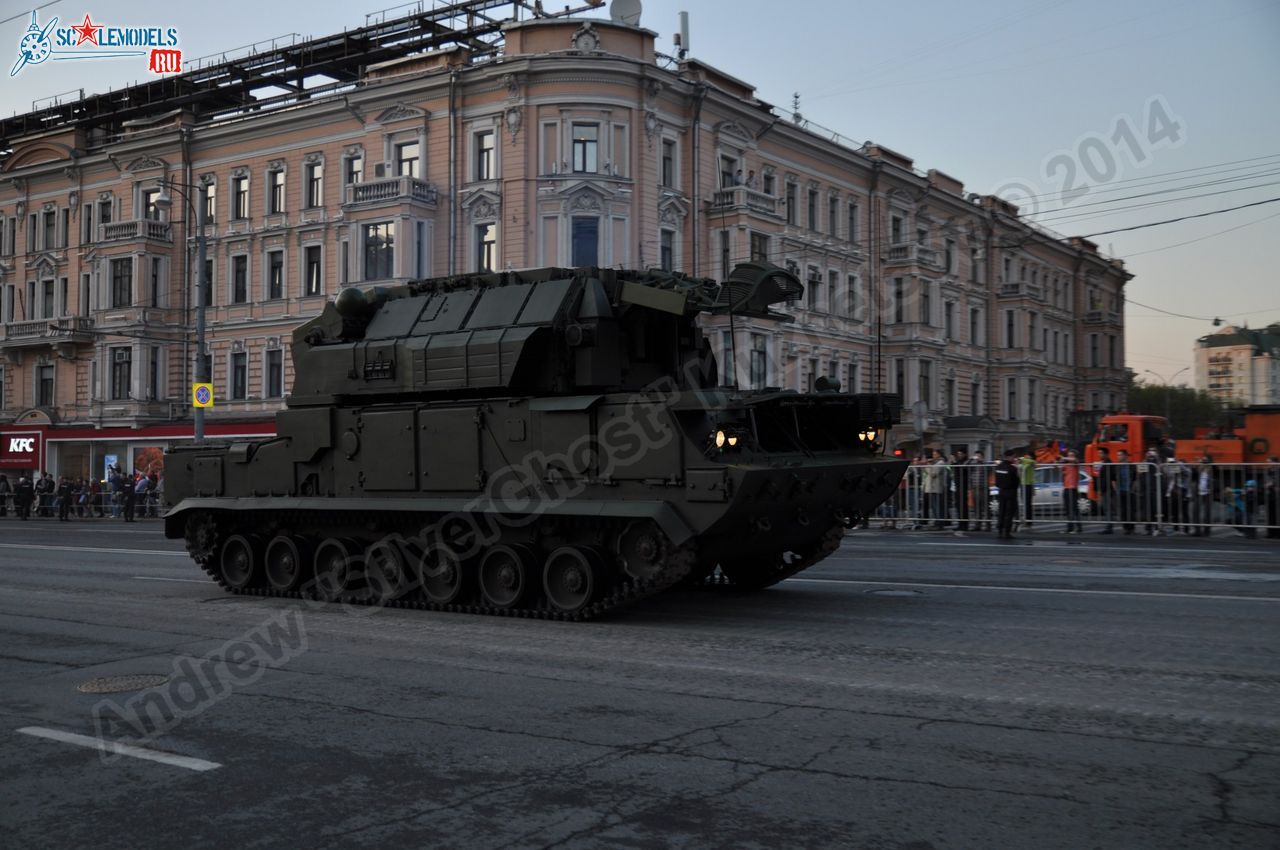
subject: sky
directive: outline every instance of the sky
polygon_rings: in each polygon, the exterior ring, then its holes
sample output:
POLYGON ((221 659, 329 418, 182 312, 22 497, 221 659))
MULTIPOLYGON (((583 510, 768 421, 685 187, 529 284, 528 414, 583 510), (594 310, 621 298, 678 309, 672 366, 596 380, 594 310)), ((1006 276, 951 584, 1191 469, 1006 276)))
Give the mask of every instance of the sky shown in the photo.
MULTIPOLYGON (((987 0, 963 4, 942 0, 895 4, 816 0, 643 0, 640 24, 659 33, 659 52, 671 53, 680 10, 690 12, 690 55, 756 86, 758 96, 789 116, 796 93, 803 118, 857 142, 872 140, 912 157, 919 169, 938 168, 963 181, 968 191, 1001 193, 1045 226, 1065 235, 1087 235, 1211 212, 1203 217, 1092 237, 1106 251, 1125 260, 1134 278, 1127 286, 1127 365, 1148 382, 1190 383, 1195 339, 1214 330, 1212 319, 1259 328, 1280 319, 1280 201, 1280 178, 1280 0, 987 0)), ((39 11, 42 25, 56 14, 62 26, 91 19, 107 26, 177 27, 185 61, 280 37, 324 35, 366 25, 366 15, 389 7, 287 0, 159 5, 128 0, 58 0, 39 11)), ((148 76, 142 59, 48 61, 0 79, 0 115, 26 112, 44 98, 122 87, 148 76)), ((2 3, 0 30, 0 58, 7 66, 29 22, 31 6, 2 3)))

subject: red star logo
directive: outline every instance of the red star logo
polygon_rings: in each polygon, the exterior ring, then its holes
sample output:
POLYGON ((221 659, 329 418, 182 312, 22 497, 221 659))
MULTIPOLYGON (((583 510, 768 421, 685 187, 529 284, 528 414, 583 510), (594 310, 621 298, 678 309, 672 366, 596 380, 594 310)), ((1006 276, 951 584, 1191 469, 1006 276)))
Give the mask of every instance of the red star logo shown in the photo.
POLYGON ((101 25, 96 25, 91 22, 90 15, 86 14, 84 21, 80 26, 71 26, 72 31, 76 32, 78 36, 76 46, 88 42, 98 46, 97 33, 104 27, 101 25))

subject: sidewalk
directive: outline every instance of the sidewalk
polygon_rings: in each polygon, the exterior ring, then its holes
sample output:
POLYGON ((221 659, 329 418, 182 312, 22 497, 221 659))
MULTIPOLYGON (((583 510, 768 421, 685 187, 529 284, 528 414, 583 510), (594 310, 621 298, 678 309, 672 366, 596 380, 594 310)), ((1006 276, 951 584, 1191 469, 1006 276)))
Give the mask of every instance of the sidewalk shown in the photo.
MULTIPOLYGON (((1212 526, 1209 535, 1200 537, 1178 533, 1171 535, 1162 532, 1152 536, 1137 528, 1132 534, 1126 534, 1119 523, 1113 524, 1113 534, 1103 534, 1103 523, 1085 524, 1083 533, 1065 533, 1066 522, 1036 521, 1030 530, 1016 525, 1012 542, 1038 540, 1061 542, 1118 542, 1174 544, 1191 549, 1198 545, 1209 543, 1216 545, 1233 542, 1271 547, 1280 555, 1280 538, 1268 538, 1266 528, 1256 528, 1256 538, 1246 537, 1230 526, 1212 526)), ((937 529, 930 526, 917 529, 899 520, 896 528, 885 528, 882 520, 872 520, 870 527, 854 529, 860 534, 917 536, 947 538, 999 539, 994 529, 987 531, 973 531, 971 522, 969 531, 956 531, 954 519, 947 528, 937 529)))

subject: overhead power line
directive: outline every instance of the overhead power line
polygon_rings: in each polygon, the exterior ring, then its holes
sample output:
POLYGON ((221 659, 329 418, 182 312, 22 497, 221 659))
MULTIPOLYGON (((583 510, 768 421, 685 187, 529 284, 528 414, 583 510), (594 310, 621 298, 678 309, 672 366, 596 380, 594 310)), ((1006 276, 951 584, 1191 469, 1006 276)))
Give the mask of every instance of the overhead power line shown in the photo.
POLYGON ((1081 238, 1092 238, 1098 236, 1143 229, 1193 219, 1208 217, 1232 211, 1280 202, 1280 197, 1270 199, 1218 210, 1183 216, 1171 219, 1109 230, 1085 234, 1081 238))

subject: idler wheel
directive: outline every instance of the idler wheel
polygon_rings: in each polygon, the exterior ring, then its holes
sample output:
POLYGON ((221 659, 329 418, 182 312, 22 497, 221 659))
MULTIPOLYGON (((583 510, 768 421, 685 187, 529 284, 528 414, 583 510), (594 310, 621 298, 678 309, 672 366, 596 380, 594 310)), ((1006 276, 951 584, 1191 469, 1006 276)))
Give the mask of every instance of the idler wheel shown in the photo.
POLYGON ((526 546, 517 546, 498 545, 491 548, 481 560, 479 570, 480 589, 486 601, 498 608, 508 608, 517 606, 527 591, 529 573, 534 563, 533 552, 526 546))
POLYGON ((237 590, 249 587, 254 581, 258 563, 259 544, 256 537, 242 535, 233 535, 224 542, 220 555, 219 565, 222 578, 228 587, 237 590))
POLYGON ((264 558, 264 571, 269 585, 275 590, 285 592, 295 589, 302 579, 305 561, 297 541, 289 535, 278 534, 267 545, 264 558))
POLYGON ((359 560, 360 546, 353 541, 343 538, 327 538, 317 547, 313 561, 315 573, 315 589, 317 597, 327 600, 337 599, 347 588, 353 567, 359 560))
POLYGON ((597 570, 589 556, 577 547, 563 546, 552 552, 545 563, 543 577, 544 588, 548 599, 555 608, 566 613, 576 613, 584 609, 591 601, 597 581, 597 570))
POLYGON ((410 581, 409 572, 404 554, 400 546, 389 537, 372 544, 365 554, 365 574, 368 591, 373 599, 383 603, 401 598, 407 591, 410 581))
POLYGON ((442 605, 452 604, 461 596, 464 585, 464 573, 462 561, 452 549, 444 544, 430 546, 422 555, 417 566, 418 577, 422 591, 429 601, 442 605))

